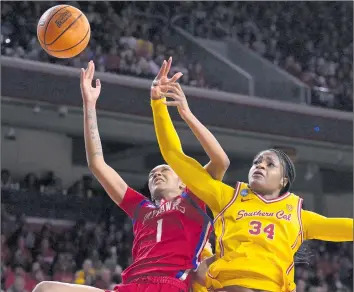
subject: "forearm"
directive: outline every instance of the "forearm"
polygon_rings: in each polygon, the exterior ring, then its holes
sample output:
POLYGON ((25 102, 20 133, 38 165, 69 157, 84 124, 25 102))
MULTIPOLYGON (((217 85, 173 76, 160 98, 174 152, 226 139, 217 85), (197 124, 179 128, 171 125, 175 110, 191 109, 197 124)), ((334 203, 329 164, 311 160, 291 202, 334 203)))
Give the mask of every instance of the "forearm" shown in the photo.
POLYGON ((205 262, 208 268, 216 259, 216 256, 214 255, 210 257, 206 259, 205 258, 205 262))
POLYGON ((192 158, 187 156, 183 152, 181 142, 174 127, 166 106, 163 104, 163 100, 153 100, 152 105, 155 130, 161 153, 163 157, 168 164, 176 173, 187 186, 196 196, 207 204, 212 210, 219 210, 222 193, 220 186, 221 183, 214 180, 198 162, 192 158))
POLYGON ((102 148, 97 122, 96 108, 94 104, 84 104, 84 128, 85 144, 87 160, 89 168, 111 198, 115 203, 120 204, 123 199, 128 187, 124 180, 120 176, 115 170, 105 163, 102 148))
POLYGON ((302 218, 304 226, 305 236, 306 239, 316 239, 320 240, 337 242, 348 241, 353 241, 353 218, 328 218, 312 212, 308 211, 302 211, 302 218))
POLYGON ((83 108, 84 112, 84 129, 85 145, 87 161, 89 168, 94 167, 96 164, 104 161, 102 147, 99 133, 98 128, 96 110, 96 104, 84 104, 83 108))
POLYGON ((221 180, 230 164, 229 158, 228 157, 217 140, 211 132, 190 112, 183 116, 184 121, 186 122, 200 143, 204 150, 207 154, 210 160, 209 164, 207 166, 209 171, 211 169, 211 175, 216 179, 221 180))

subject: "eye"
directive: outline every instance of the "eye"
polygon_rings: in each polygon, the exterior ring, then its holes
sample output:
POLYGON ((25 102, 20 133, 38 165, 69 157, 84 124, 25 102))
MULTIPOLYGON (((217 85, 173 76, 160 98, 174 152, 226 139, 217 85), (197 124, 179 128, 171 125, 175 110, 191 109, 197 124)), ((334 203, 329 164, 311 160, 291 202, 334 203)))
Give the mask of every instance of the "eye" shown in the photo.
POLYGON ((268 167, 274 167, 276 165, 272 162, 269 162, 268 165, 268 167))

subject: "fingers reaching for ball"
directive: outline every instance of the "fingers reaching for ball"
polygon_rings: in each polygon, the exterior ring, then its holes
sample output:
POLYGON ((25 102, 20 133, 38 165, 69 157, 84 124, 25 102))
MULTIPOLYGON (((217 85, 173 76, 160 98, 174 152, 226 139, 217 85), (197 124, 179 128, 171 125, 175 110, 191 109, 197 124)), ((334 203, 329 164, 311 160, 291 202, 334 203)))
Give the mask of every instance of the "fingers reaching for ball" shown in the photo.
POLYGON ((92 86, 92 82, 95 72, 95 66, 93 62, 94 61, 90 61, 86 69, 81 68, 81 71, 80 86, 83 99, 86 103, 96 102, 99 96, 101 89, 101 83, 99 79, 96 79, 95 83, 95 87, 92 86))

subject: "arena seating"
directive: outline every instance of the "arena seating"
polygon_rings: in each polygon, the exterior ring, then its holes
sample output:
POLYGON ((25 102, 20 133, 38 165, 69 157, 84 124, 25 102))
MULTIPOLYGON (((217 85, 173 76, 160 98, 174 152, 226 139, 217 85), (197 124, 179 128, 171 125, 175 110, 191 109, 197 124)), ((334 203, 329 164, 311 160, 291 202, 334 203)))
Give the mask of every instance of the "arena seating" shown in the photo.
POLYGON ((67 60, 58 60, 47 55, 40 47, 36 38, 36 25, 41 14, 56 2, 9 2, 2 4, 2 54, 4 55, 80 67, 85 66, 88 60, 94 60, 99 71, 131 75, 150 79, 155 76, 163 59, 173 54, 175 64, 171 71, 180 71, 184 73, 180 83, 198 87, 223 90, 213 81, 203 69, 203 64, 194 61, 181 45, 177 48, 167 47, 160 38, 172 33, 167 26, 157 18, 138 18, 135 13, 141 11, 146 14, 166 14, 171 19, 176 16, 188 13, 190 20, 177 24, 196 36, 206 38, 223 40, 231 37, 239 40, 247 47, 280 66, 312 88, 312 104, 321 106, 351 111, 353 107, 352 74, 353 47, 352 16, 352 2, 327 2, 319 3, 305 2, 291 3, 279 2, 265 3, 241 2, 181 2, 173 4, 136 3, 130 2, 115 4, 111 2, 75 2, 71 3, 84 11, 88 17, 92 28, 92 37, 89 47, 79 57, 67 60))
MULTIPOLYGON (((314 89, 312 97, 314 104, 329 107, 335 107, 352 111, 353 97, 353 28, 353 2, 323 2, 319 3, 306 1, 294 2, 272 2, 236 1, 234 2, 181 2, 177 12, 181 15, 188 13, 190 17, 188 22, 184 16, 178 25, 196 36, 210 39, 223 40, 230 38, 238 39, 247 47, 256 52, 287 71, 314 89)), ((171 4, 171 11, 176 10, 171 4)))

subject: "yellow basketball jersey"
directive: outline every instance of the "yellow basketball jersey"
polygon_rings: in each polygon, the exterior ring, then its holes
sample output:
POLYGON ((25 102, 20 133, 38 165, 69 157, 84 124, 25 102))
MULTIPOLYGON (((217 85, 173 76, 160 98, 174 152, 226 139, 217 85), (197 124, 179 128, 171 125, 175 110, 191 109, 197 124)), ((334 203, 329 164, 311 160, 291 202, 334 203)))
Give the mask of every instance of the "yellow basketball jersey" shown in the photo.
POLYGON ((260 286, 263 279, 268 287, 260 287, 269 291, 280 291, 279 287, 294 286, 288 282, 293 282, 293 262, 294 254, 303 241, 303 231, 301 221, 301 215, 302 199, 291 193, 287 193, 277 199, 267 200, 260 195, 255 193, 245 183, 239 182, 236 186, 234 195, 222 211, 215 216, 214 227, 217 238, 216 247, 216 256, 218 260, 211 266, 208 274, 210 278, 217 278, 221 271, 224 279, 220 279, 224 286, 235 285, 248 286, 250 278, 260 281, 260 286), (237 285, 233 279, 238 278, 237 285), (244 277, 245 283, 241 282, 244 277))

